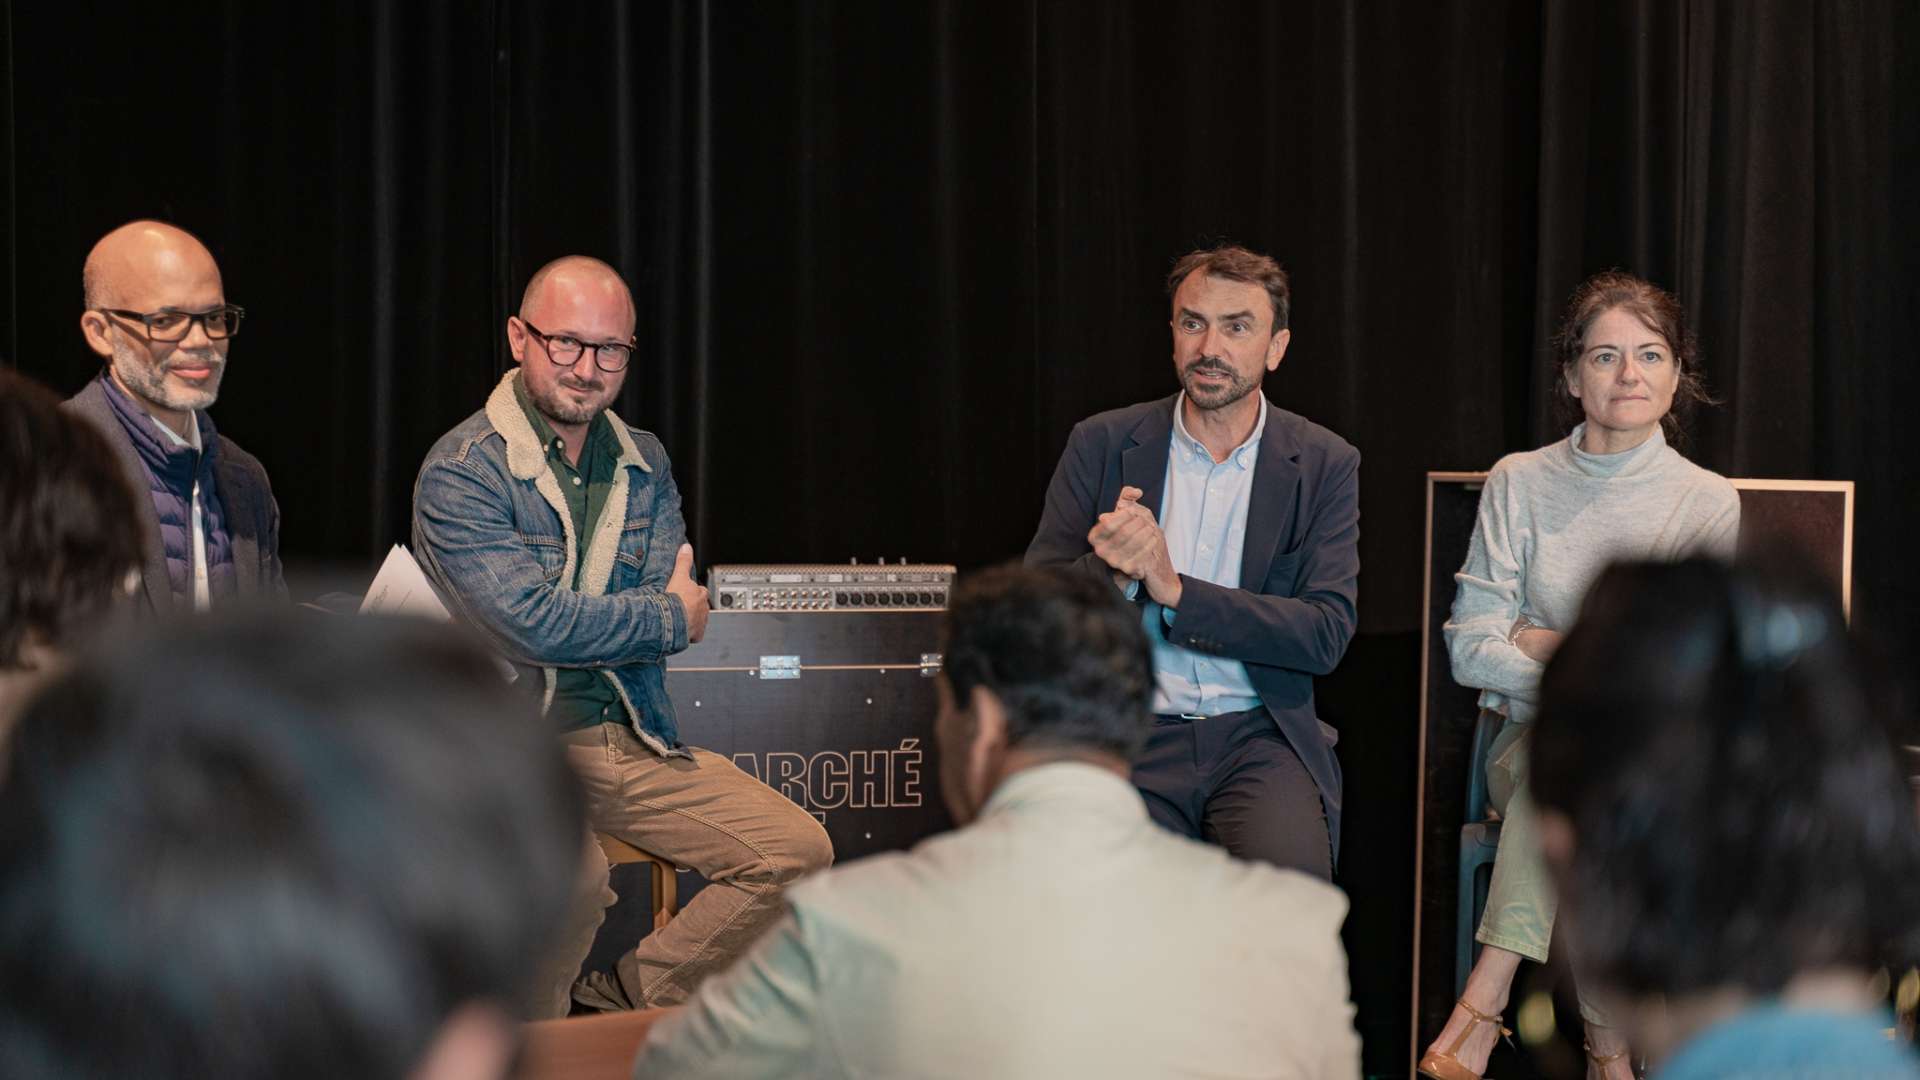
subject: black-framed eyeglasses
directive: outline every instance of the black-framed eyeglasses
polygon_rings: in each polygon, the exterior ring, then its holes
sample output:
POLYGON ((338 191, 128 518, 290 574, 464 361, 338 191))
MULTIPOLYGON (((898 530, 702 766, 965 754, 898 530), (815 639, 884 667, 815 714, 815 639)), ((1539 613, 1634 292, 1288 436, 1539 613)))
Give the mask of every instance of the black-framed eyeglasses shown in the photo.
POLYGON ((595 350, 594 362, 599 369, 608 372, 616 372, 626 369, 633 352, 633 338, 627 343, 585 342, 568 335, 548 335, 523 318, 519 320, 529 333, 541 342, 551 361, 563 367, 571 367, 577 363, 583 351, 590 349, 595 350))
POLYGON ((146 338, 154 341, 169 342, 180 341, 188 336, 194 323, 199 322, 209 339, 222 339, 236 336, 245 313, 243 308, 231 304, 200 312, 191 312, 169 309, 146 313, 122 309, 95 309, 100 313, 143 324, 146 338))

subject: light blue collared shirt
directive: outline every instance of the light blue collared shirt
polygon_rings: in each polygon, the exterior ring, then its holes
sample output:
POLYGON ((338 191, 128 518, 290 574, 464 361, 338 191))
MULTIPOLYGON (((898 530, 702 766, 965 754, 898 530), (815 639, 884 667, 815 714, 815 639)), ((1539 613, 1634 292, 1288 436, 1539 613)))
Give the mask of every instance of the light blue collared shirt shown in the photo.
MULTIPOLYGON (((1220 463, 1184 428, 1184 392, 1176 399, 1167 473, 1158 518, 1175 572, 1227 588, 1239 588, 1244 541, 1258 450, 1269 411, 1261 394, 1259 418, 1249 437, 1220 463)), ((1240 661, 1200 653, 1171 643, 1165 635, 1177 612, 1151 601, 1145 607, 1143 623, 1152 643, 1157 685, 1153 705, 1155 713, 1213 715, 1256 708, 1262 703, 1240 661)), ((1140 582, 1131 582, 1126 595, 1136 597, 1140 582)))

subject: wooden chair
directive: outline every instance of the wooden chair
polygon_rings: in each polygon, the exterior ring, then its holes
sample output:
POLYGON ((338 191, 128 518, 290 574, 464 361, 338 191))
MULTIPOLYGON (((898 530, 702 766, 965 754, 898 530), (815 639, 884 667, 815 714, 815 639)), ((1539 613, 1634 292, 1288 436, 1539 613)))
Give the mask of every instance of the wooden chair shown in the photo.
POLYGON ((596 832, 596 837, 610 865, 645 863, 650 865, 652 909, 655 931, 663 928, 677 913, 677 866, 669 861, 642 850, 614 836, 596 832))

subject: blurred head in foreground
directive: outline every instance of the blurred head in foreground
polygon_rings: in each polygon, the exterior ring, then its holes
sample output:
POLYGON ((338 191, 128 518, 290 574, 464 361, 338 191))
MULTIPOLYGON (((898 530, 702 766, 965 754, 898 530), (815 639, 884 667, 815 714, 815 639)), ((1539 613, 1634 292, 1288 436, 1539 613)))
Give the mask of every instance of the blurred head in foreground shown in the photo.
POLYGON ((0 367, 0 517, 0 735, 9 717, 32 689, 58 669, 61 657, 125 596, 140 564, 138 505, 106 440, 84 421, 60 410, 58 398, 37 383, 0 367))
POLYGON ((47 688, 23 713, 0 787, 0 1076, 377 1077, 500 1076, 513 1049, 515 1006, 553 927, 559 925, 580 850, 582 801, 550 735, 501 683, 493 663, 443 625, 367 617, 294 620, 282 613, 210 620, 111 641, 47 688))
POLYGON ((1695 560, 1673 564, 1620 564, 1602 574, 1544 676, 1532 754, 1533 790, 1542 810, 1542 845, 1558 879, 1576 970, 1626 1002, 1665 1001, 1666 1008, 1634 1011, 1643 1030, 1632 1041, 1656 1053, 1764 998, 1844 1011, 1875 1004, 1863 990, 1868 972, 1910 951, 1920 920, 1920 836, 1914 804, 1896 762, 1892 720, 1828 587, 1789 571, 1695 560))

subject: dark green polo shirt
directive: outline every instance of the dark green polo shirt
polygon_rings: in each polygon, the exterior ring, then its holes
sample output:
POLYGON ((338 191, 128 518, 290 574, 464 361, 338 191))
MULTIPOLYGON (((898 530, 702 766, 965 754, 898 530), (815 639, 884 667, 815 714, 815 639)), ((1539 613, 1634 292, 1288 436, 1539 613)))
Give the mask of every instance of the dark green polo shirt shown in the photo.
MULTIPOLYGON (((567 461, 563 442, 528 397, 520 377, 513 383, 517 400, 545 449, 546 459, 566 503, 575 538, 573 578, 568 587, 578 590, 585 559, 585 548, 605 508, 621 451, 604 412, 593 418, 577 467, 567 461)), ((563 732, 592 726, 604 721, 627 722, 620 699, 603 669, 555 668, 555 692, 548 715, 563 732)))

